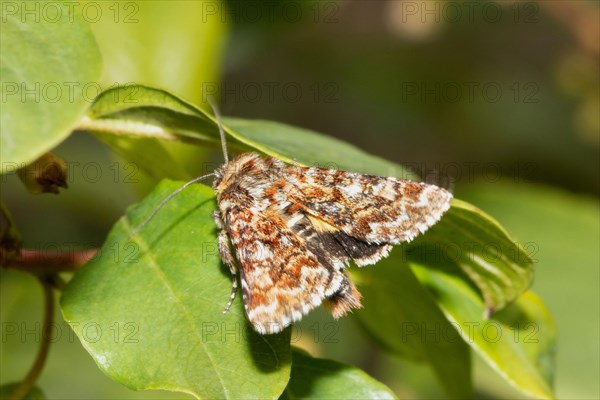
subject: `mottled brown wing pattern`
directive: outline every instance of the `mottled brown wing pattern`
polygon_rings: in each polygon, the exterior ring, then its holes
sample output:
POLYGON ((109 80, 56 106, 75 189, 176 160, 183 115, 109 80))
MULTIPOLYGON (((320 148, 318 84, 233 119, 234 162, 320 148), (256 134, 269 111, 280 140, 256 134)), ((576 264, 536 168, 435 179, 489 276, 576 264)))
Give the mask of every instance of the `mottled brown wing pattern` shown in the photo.
POLYGON ((259 333, 274 333, 280 331, 322 303, 324 299, 337 293, 347 279, 340 265, 334 266, 330 258, 322 258, 325 254, 315 254, 301 233, 294 232, 295 226, 288 226, 292 223, 288 215, 269 208, 256 215, 251 210, 233 207, 226 215, 226 227, 237 234, 230 235, 239 262, 243 299, 248 318, 259 333))
MULTIPOLYGON (((288 181, 298 188, 298 196, 293 192, 290 196, 290 201, 302 204, 305 212, 323 221, 348 235, 371 244, 386 245, 408 242, 437 222, 450 206, 451 193, 440 187, 419 182, 333 170, 314 168, 288 167, 284 172, 288 181)), ((358 253, 357 264, 362 265, 377 261, 378 257, 369 257, 362 259, 358 253)))
MULTIPOLYGON (((451 196, 446 190, 430 185, 410 181, 315 168, 289 167, 276 158, 263 158, 253 153, 246 153, 227 163, 218 171, 214 185, 219 206, 218 224, 224 228, 235 249, 238 262, 244 302, 248 318, 259 333, 274 333, 280 331, 327 299, 336 318, 361 305, 360 294, 349 280, 345 268, 351 259, 359 265, 372 264, 388 254, 393 244, 409 241, 435 223, 448 208, 451 196)), ((224 255, 224 260, 231 266, 231 257, 224 255)))

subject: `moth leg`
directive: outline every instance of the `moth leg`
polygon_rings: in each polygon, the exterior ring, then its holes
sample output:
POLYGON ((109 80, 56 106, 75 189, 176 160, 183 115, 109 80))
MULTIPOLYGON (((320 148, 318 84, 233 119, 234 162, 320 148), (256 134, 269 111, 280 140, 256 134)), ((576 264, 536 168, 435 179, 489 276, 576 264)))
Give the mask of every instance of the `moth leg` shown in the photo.
POLYGON ((218 246, 220 255, 223 262, 228 266, 230 271, 232 275, 232 285, 231 294, 228 302, 224 310, 223 309, 223 314, 226 314, 229 310, 235 298, 237 291, 238 287, 237 276, 237 269, 235 263, 229 244, 229 239, 227 233, 225 229, 221 229, 219 233, 218 242, 218 246))
POLYGON ((228 266, 232 276, 232 288, 229 300, 223 312, 224 315, 228 312, 236 296, 238 286, 237 277, 237 268, 229 244, 229 239, 219 211, 214 211, 212 215, 216 225, 220 230, 218 238, 218 247, 222 262, 228 266))

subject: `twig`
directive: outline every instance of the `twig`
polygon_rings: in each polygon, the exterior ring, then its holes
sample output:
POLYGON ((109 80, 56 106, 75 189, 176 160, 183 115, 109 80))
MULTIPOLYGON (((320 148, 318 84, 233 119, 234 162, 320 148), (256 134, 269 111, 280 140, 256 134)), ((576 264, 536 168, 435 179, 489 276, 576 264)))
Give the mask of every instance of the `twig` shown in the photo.
POLYGON ((19 400, 24 398, 30 391, 39 377, 45 364, 49 350, 50 342, 50 330, 52 327, 54 315, 54 298, 52 289, 41 276, 39 280, 44 290, 45 303, 44 312, 44 322, 42 334, 42 338, 38 352, 34 363, 26 376, 11 393, 9 398, 12 400, 19 400))
POLYGON ((13 256, 2 254, 4 250, 0 249, 0 260, 2 260, 2 268, 6 268, 15 269, 28 272, 39 275, 69 271, 74 271, 80 268, 96 255, 99 249, 96 248, 78 251, 68 251, 64 252, 56 251, 43 251, 28 249, 22 249, 19 255, 13 256))

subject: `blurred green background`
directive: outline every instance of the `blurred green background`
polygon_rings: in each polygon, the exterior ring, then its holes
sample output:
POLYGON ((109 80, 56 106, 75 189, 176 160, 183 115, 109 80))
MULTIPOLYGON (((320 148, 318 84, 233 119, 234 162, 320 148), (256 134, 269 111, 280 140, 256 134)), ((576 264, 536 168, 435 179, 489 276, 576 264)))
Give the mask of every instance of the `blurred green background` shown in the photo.
MULTIPOLYGON (((475 204, 499 220, 511 234, 535 252, 536 272, 534 287, 555 315, 558 333, 555 385, 558 398, 599 398, 600 237, 598 199, 600 188, 600 38, 598 1, 521 2, 307 1, 233 2, 203 1, 81 2, 101 48, 106 66, 102 86, 131 82, 162 87, 204 107, 207 94, 219 98, 223 115, 277 120, 338 137, 370 152, 411 167, 427 180, 453 188, 456 197, 475 204), (85 6, 92 3, 102 11, 99 16, 85 6)), ((14 216, 28 247, 41 250, 98 247, 112 225, 157 179, 127 163, 93 137, 79 132, 55 149, 70 165, 69 189, 58 195, 30 196, 14 175, 2 177, 2 198, 14 216)), ((392 387, 401 398, 444 397, 429 368, 379 353, 349 317, 333 325, 321 310, 302 322, 299 344, 313 354, 355 364, 392 387), (321 328, 330 326, 331 332, 314 332, 317 321, 321 328)), ((173 393, 131 392, 103 375, 57 314, 60 331, 39 384, 50 398, 187 398, 173 393)), ((8 323, 33 329, 41 320, 41 291, 31 277, 3 269, 1 284, 2 335, 1 383, 18 380, 27 371, 37 349, 36 335, 7 335, 8 323)), ((168 148, 180 164, 164 166, 169 178, 183 179, 200 173, 206 161, 220 162, 220 153, 179 144, 168 148)), ((477 398, 523 398, 480 362, 474 362, 477 398)))

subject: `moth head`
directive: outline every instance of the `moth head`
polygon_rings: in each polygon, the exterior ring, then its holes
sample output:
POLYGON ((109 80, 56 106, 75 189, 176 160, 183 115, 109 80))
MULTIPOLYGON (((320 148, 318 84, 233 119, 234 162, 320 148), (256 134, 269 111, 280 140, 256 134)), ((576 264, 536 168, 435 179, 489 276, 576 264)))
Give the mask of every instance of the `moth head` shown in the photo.
POLYGON ((213 187, 217 193, 221 193, 234 182, 237 182, 242 176, 255 170, 257 162, 260 160, 260 156, 255 153, 242 153, 215 171, 216 180, 214 180, 213 187))

